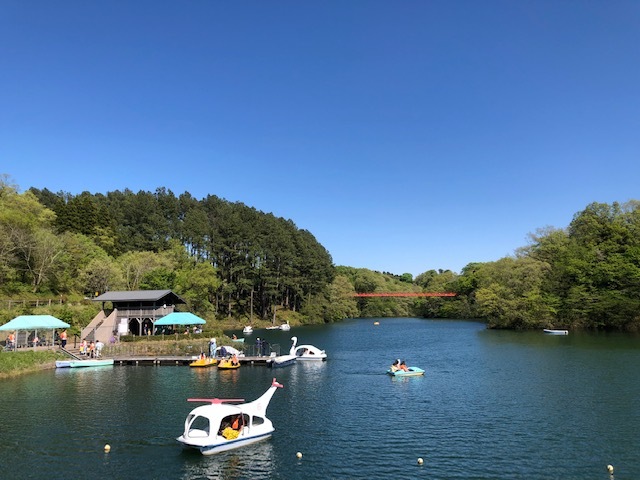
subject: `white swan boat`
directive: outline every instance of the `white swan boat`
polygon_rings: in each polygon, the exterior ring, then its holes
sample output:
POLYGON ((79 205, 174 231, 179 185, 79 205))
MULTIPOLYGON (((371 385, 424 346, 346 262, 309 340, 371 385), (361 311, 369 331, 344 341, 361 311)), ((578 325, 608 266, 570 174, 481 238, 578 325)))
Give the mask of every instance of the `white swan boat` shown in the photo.
POLYGON ((281 355, 276 355, 275 352, 272 352, 270 357, 267 361, 267 365, 273 368, 283 367, 286 366, 291 365, 295 363, 297 359, 296 355, 289 354, 281 355))
POLYGON ((243 334, 252 334, 253 332, 253 328, 250 326, 245 326, 243 329, 243 334))
POLYGON ((280 325, 279 329, 282 331, 290 331, 291 328, 288 322, 281 325, 280 325))
POLYGON ((272 423, 266 416, 266 410, 276 389, 284 387, 274 378, 270 387, 262 396, 251 402, 245 404, 243 399, 207 399, 189 398, 190 402, 209 402, 209 404, 198 406, 189 413, 185 421, 184 432, 177 440, 185 447, 199 450, 204 455, 209 455, 241 447, 269 438, 274 430, 272 423))
POLYGON ((292 346, 290 350, 290 355, 295 355, 298 360, 323 361, 327 359, 327 355, 325 351, 318 348, 312 345, 297 345, 297 337, 293 336, 295 337, 291 337, 292 342, 292 346))

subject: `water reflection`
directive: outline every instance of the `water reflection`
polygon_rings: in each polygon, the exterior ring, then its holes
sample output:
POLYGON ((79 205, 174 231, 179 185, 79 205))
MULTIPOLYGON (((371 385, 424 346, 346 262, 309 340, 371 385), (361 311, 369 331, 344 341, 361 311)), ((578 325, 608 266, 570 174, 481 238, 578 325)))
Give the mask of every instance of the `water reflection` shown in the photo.
POLYGON ((273 446, 270 439, 234 451, 207 456, 203 456, 194 450, 186 450, 182 453, 185 459, 183 472, 180 478, 184 480, 218 479, 223 480, 264 479, 275 478, 275 467, 273 446))

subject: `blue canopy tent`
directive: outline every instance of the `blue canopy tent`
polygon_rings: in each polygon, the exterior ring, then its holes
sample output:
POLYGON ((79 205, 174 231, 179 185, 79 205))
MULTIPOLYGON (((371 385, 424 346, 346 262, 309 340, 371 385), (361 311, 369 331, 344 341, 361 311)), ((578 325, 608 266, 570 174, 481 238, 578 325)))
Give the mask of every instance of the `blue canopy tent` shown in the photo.
MULTIPOLYGON (((70 325, 50 315, 21 315, 8 322, 0 327, 0 331, 16 331, 16 340, 14 347, 28 346, 29 333, 33 331, 36 339, 38 330, 51 330, 51 341, 48 345, 53 345, 54 339, 53 331, 60 328, 62 329, 71 327, 70 325), (20 339, 19 331, 24 331, 23 339, 20 339)), ((46 338, 42 343, 47 344, 46 338)), ((34 349, 36 345, 34 342, 34 349)))
POLYGON ((192 313, 188 312, 173 312, 159 319, 155 322, 154 327, 164 327, 181 325, 182 326, 197 325, 201 325, 206 323, 206 321, 192 313))
POLYGON ((207 322, 205 320, 189 312, 173 312, 156 321, 155 324, 157 326, 180 325, 187 325, 204 324, 207 322))

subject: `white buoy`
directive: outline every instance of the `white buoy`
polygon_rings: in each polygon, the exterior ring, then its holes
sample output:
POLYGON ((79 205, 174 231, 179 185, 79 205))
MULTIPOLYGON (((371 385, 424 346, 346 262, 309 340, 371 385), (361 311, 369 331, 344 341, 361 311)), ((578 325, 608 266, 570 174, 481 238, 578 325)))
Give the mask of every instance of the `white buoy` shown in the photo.
POLYGON ((610 464, 608 466, 607 464, 607 469, 608 473, 612 475, 614 471, 614 467, 610 464))
POLYGON ((104 447, 104 449, 105 453, 109 453, 111 449, 110 445, 108 444, 107 443, 104 447))
POLYGON ((417 461, 418 465, 422 465, 424 462, 423 458, 418 458, 417 461))
POLYGON ((303 457, 301 456, 303 456, 301 452, 297 452, 296 455, 296 457, 299 459, 303 457))

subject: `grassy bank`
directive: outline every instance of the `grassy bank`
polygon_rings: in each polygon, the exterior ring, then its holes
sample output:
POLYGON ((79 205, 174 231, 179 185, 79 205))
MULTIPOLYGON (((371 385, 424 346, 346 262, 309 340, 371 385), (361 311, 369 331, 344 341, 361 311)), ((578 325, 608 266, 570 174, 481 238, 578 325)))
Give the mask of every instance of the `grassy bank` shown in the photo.
POLYGON ((64 358, 65 355, 52 350, 48 351, 38 351, 26 350, 28 351, 0 352, 0 378, 6 378, 26 373, 34 372, 46 369, 55 368, 55 360, 64 358))

